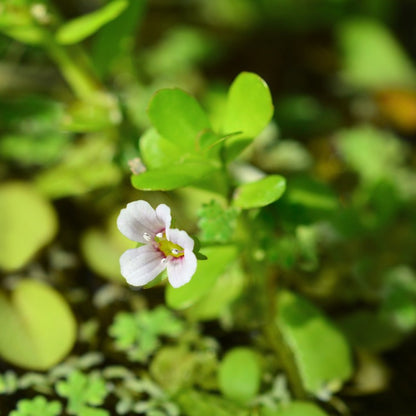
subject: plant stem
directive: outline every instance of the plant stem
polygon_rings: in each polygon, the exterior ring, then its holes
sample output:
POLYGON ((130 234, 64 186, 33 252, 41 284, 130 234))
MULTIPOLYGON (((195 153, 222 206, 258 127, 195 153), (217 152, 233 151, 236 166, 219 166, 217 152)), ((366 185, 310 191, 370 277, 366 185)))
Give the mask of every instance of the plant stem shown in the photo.
POLYGON ((265 327, 265 334, 276 354, 286 374, 294 397, 301 400, 308 397, 307 393, 304 388, 302 382, 293 354, 285 341, 277 322, 278 309, 277 304, 277 287, 275 270, 268 271, 267 282, 265 286, 265 294, 267 301, 267 321, 265 327))
POLYGON ((58 44, 50 35, 44 37, 44 45, 51 58, 55 61, 64 77, 77 97, 81 99, 87 99, 94 95, 99 90, 97 83, 75 62, 66 49, 66 48, 58 44))

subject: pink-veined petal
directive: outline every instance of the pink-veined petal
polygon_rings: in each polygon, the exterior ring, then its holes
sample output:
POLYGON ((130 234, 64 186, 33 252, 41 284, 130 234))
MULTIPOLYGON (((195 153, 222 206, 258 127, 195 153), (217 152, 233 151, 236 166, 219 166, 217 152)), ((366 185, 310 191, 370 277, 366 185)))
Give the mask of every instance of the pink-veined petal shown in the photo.
POLYGON ((184 249, 188 249, 188 250, 192 251, 194 247, 194 241, 185 231, 177 229, 171 229, 170 232, 168 240, 178 245, 184 249))
POLYGON ((150 245, 145 245, 138 248, 130 249, 123 253, 120 260, 121 273, 129 284, 135 286, 143 286, 158 276, 166 267, 166 263, 162 263, 163 255, 150 245))
POLYGON ((195 255, 192 250, 184 249, 184 256, 179 258, 171 258, 168 260, 167 269, 169 283, 175 288, 177 288, 184 285, 190 281, 196 270, 197 266, 197 260, 195 255))
MULTIPOLYGON (((122 209, 117 219, 117 225, 121 233, 133 241, 144 243, 148 242, 149 240, 145 238, 145 233, 150 235, 152 237, 160 231, 165 229, 166 225, 165 220, 168 220, 166 214, 162 219, 157 216, 156 211, 152 208, 148 202, 141 200, 127 204, 126 208, 122 209)), ((170 226, 170 219, 169 217, 168 226, 170 226)))
POLYGON ((156 214, 159 219, 164 223, 165 227, 165 233, 167 238, 169 239, 169 234, 171 222, 171 212, 170 207, 164 204, 161 204, 156 207, 156 214))

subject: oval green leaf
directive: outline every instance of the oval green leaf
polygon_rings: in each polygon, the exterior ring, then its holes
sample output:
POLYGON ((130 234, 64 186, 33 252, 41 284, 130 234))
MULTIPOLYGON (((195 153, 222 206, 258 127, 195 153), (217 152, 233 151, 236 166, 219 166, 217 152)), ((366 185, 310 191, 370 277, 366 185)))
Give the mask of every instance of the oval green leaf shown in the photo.
POLYGON ((245 403, 257 395, 260 386, 261 372, 259 361, 259 357, 251 349, 243 347, 239 347, 233 349, 227 353, 219 367, 219 386, 222 393, 228 398, 238 402, 245 403))
POLYGON ((254 73, 244 72, 239 74, 232 84, 229 90, 223 126, 223 133, 228 134, 237 132, 241 132, 244 137, 254 138, 264 129, 271 119, 273 114, 273 105, 270 91, 264 80, 254 73))
POLYGON ((257 181, 245 184, 240 186, 236 189, 234 194, 233 205, 240 208, 247 209, 261 207, 265 206, 279 199, 283 194, 286 188, 286 181, 284 177, 277 175, 270 175, 257 181))
POLYGON ((2 329, 0 333, 0 355, 7 361, 19 366, 36 370, 44 370, 49 368, 65 357, 72 347, 76 338, 76 324, 74 316, 62 296, 50 287, 40 282, 31 280, 26 280, 20 282, 9 299, 4 292, 0 292, 0 317, 2 324, 2 329))
POLYGON ((276 322, 293 353, 303 383, 306 390, 316 395, 330 391, 335 391, 339 389, 344 381, 350 377, 352 373, 351 351, 348 344, 341 331, 332 324, 317 308, 304 298, 288 291, 283 291, 278 296, 277 302, 278 308, 278 314, 276 322))
POLYGON ((150 128, 142 135, 139 141, 139 145, 141 156, 145 165, 149 169, 156 169, 161 167, 170 165, 175 162, 179 163, 183 156, 183 152, 172 142, 160 136, 154 128, 150 128))
POLYGON ((203 159, 188 161, 178 164, 173 164, 146 171, 140 174, 132 176, 131 180, 134 187, 140 190, 161 190, 165 191, 174 189, 189 185, 198 181, 216 170, 218 166, 206 160, 203 159))
POLYGON ((60 27, 56 34, 56 39, 59 44, 73 44, 81 41, 94 33, 103 26, 119 16, 128 5, 128 0, 113 0, 98 10, 74 19, 66 23, 60 27))
POLYGON ((210 123, 206 114, 199 104, 196 99, 179 89, 164 89, 155 93, 149 105, 148 110, 149 117, 153 125, 162 137, 168 140, 183 152, 188 153, 195 153, 197 149, 196 143, 199 136, 203 131, 210 129, 210 123))
POLYGON ((199 262, 196 272, 189 283, 176 289, 171 286, 167 286, 165 294, 167 305, 175 309, 185 309, 204 297, 208 293, 212 290, 217 279, 227 268, 237 256, 237 247, 230 245, 226 246, 214 246, 204 248, 203 252, 209 259, 199 262))
POLYGON ((300 401, 294 401, 283 407, 277 410, 273 410, 265 409, 261 411, 261 416, 327 416, 329 415, 313 403, 300 401))
POLYGON ((52 240, 57 230, 57 219, 56 214, 52 206, 49 202, 36 192, 34 188, 28 184, 15 182, 17 183, 8 183, 0 186, 0 267, 7 271, 11 271, 16 270, 25 265, 33 256, 37 251, 52 240))

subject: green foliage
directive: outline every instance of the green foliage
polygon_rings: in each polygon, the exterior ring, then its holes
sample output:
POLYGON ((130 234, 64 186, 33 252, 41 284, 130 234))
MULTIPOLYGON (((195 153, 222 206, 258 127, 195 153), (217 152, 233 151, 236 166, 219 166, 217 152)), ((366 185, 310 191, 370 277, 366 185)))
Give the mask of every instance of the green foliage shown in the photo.
POLYGON ((208 294, 212 289, 216 281, 220 276, 235 259, 237 255, 237 247, 230 245, 214 246, 205 248, 204 253, 208 259, 198 264, 197 270, 191 281, 187 284, 179 288, 174 289, 172 286, 167 286, 165 294, 167 305, 175 309, 184 309, 194 304, 208 294))
POLYGON ((314 404, 307 402, 298 401, 294 401, 287 405, 283 406, 277 410, 273 410, 265 409, 261 412, 261 416, 327 416, 327 413, 314 404))
POLYGON ((10 271, 16 270, 24 266, 41 248, 52 240, 57 231, 57 219, 54 210, 49 201, 44 198, 29 184, 17 182, 4 183, 0 187, 0 226, 2 230, 0 238, 0 266, 3 270, 10 271))
POLYGON ((130 359, 134 361, 146 362, 149 357, 161 344, 160 336, 177 337, 183 330, 183 324, 169 310, 162 306, 160 306, 151 311, 139 311, 133 314, 129 313, 121 312, 117 314, 112 325, 109 329, 109 333, 115 340, 116 348, 122 351, 126 351, 130 359))
POLYGON ((62 407, 61 403, 56 401, 48 402, 45 397, 41 396, 36 396, 33 400, 19 400, 17 406, 17 410, 15 410, 10 413, 10 416, 57 416, 61 414, 62 407))
POLYGON ((342 333, 312 304, 300 296, 287 291, 282 291, 277 298, 278 312, 276 322, 293 352, 304 386, 306 390, 319 396, 339 389, 343 381, 349 378, 352 372, 352 365, 350 349, 342 333))
POLYGON ((201 230, 200 239, 206 242, 225 243, 229 242, 232 238, 236 225, 236 221, 238 213, 236 209, 232 208, 228 208, 224 209, 219 203, 218 201, 213 200, 208 203, 203 205, 202 206, 198 213, 199 219, 198 225, 201 230))
POLYGON ((94 374, 86 375, 79 371, 73 371, 67 378, 67 380, 59 382, 56 386, 56 390, 61 397, 65 397, 68 401, 67 410, 68 413, 82 416, 109 416, 108 412, 102 409, 95 409, 90 406, 99 406, 103 403, 107 394, 107 390, 105 382, 98 374, 94 374))
POLYGON ((231 350, 226 354, 219 367, 219 385, 221 390, 225 397, 234 400, 238 402, 245 403, 254 398, 258 392, 260 386, 261 374, 261 369, 259 363, 259 358, 256 353, 250 349, 243 347, 239 347, 231 350))
POLYGON ((272 203, 279 199, 283 194, 286 188, 286 182, 284 178, 278 175, 269 175, 269 176, 254 182, 247 183, 236 188, 234 196, 233 203, 236 207, 246 209, 262 207, 272 203))
POLYGON ((67 22, 59 28, 56 34, 56 40, 62 44, 73 44, 81 41, 94 33, 104 25, 113 20, 121 14, 128 5, 128 0, 113 0, 100 9, 67 22))
POLYGON ((70 350, 75 342, 76 330, 76 323, 71 311, 63 297, 53 289, 42 283, 32 280, 22 280, 12 293, 10 300, 3 291, 0 295, 0 315, 4 325, 0 334, 0 353, 3 358, 19 366, 34 369, 45 370, 60 361, 70 350))
POLYGON ((344 60, 342 74, 346 81, 359 88, 378 89, 400 87, 414 87, 416 81, 414 68, 411 62, 395 38, 383 24, 374 20, 358 18, 343 22, 339 28, 338 37, 344 60))

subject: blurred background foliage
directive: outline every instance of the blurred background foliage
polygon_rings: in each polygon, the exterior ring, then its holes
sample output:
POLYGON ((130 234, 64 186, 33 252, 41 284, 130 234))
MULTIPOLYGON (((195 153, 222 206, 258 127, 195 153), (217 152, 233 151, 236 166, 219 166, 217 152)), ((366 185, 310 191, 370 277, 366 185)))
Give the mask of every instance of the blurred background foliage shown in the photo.
MULTIPOLYGON (((266 351, 265 340, 255 332, 263 325, 246 290, 256 285, 247 281, 245 258, 257 261, 254 273, 267 273, 266 262, 278 271, 280 286, 299 294, 283 291, 279 301, 283 331, 301 368, 309 370, 303 381, 328 414, 379 415, 415 415, 414 389, 416 306, 416 68, 416 4, 410 0, 120 0, 107 1, 3 0, 0 4, 0 258, 2 289, 0 296, 1 412, 19 416, 59 414, 64 403, 68 414, 82 415, 131 414, 166 415, 325 415, 324 410, 301 400, 275 411, 274 405, 288 402, 289 393, 279 365, 271 361, 270 352, 264 354, 260 370, 256 349, 266 351), (131 188, 130 175, 144 169, 141 158, 152 151, 144 148, 150 125, 146 109, 155 90, 178 86, 198 98, 209 115, 212 126, 219 127, 229 84, 242 70, 257 73, 268 83, 276 110, 270 124, 229 168, 235 184, 250 182, 264 173, 286 176, 287 188, 282 198, 252 217, 252 229, 243 228, 233 208, 226 208, 224 198, 205 189, 188 187, 170 192, 143 192, 131 188), (164 202, 172 206, 178 227, 195 233, 208 247, 202 252, 217 259, 216 268, 199 263, 208 287, 194 287, 178 292, 158 286, 140 293, 126 288, 119 273, 118 256, 133 245, 116 230, 115 219, 126 202, 143 198, 154 204, 164 202), (319 348, 321 330, 343 351, 345 345, 331 329, 334 324, 353 350, 353 371, 346 361, 339 384, 316 388, 313 362, 326 363, 304 355, 319 348), (234 261, 238 255, 227 243, 243 234, 260 243, 240 254, 242 263, 234 261), (306 319, 301 313, 315 317, 321 326, 299 334, 291 319, 306 319), (232 374, 242 365, 248 368, 237 388, 232 374), (166 302, 171 309, 182 310, 177 316, 159 305, 166 302)), ((156 167, 160 161, 151 158, 145 164, 156 167)))

